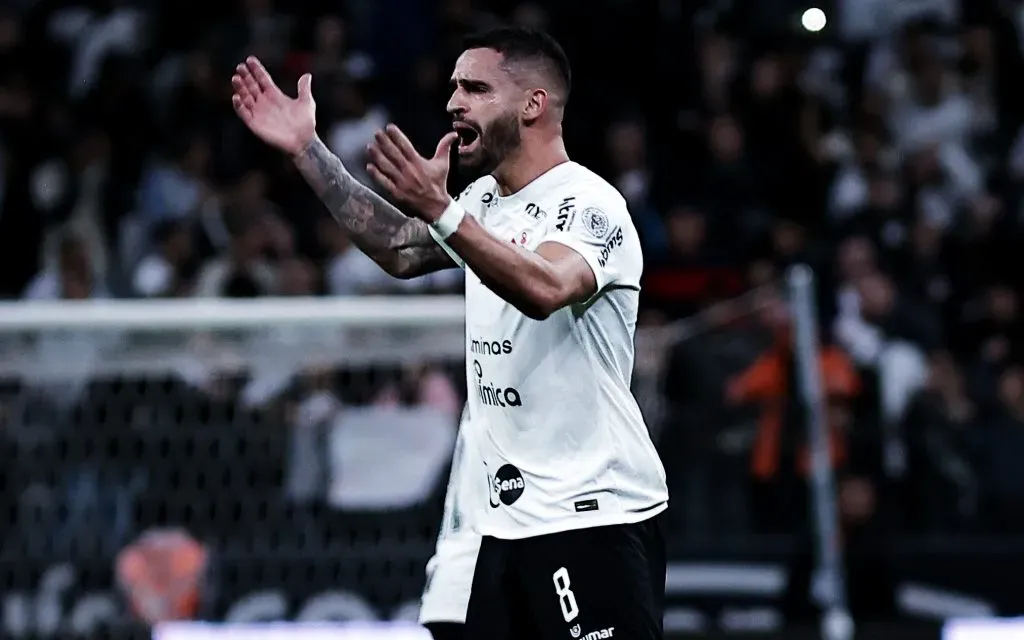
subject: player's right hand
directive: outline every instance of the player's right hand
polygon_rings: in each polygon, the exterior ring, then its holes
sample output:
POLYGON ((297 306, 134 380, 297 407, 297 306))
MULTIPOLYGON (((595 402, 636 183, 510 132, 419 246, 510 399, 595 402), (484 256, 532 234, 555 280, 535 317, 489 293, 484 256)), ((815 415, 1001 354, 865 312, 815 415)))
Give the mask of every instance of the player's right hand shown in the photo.
POLYGON ((311 74, 305 74, 298 80, 298 97, 294 98, 287 97, 274 82, 265 68, 257 58, 250 56, 236 67, 236 72, 232 78, 233 95, 232 102, 235 111, 251 131, 262 140, 286 153, 297 156, 315 137, 315 105, 311 92, 311 74))

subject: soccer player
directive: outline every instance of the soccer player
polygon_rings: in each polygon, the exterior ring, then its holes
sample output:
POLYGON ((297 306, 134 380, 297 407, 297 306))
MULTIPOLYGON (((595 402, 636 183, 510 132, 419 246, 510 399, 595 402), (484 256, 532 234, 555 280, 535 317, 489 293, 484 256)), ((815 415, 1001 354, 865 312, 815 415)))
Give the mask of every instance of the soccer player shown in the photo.
POLYGON ((431 633, 434 640, 463 640, 465 636, 464 628, 477 556, 481 543, 481 537, 475 530, 475 517, 486 508, 485 485, 475 467, 483 468, 474 444, 475 434, 469 420, 469 412, 464 410, 454 451, 444 507, 444 514, 434 555, 427 564, 427 578, 418 619, 431 633))
POLYGON ((368 147, 368 173, 406 209, 404 214, 355 179, 317 137, 310 75, 299 78, 297 99, 284 95, 255 58, 246 59, 233 78, 235 111, 259 138, 291 155, 300 172, 357 245, 389 273, 406 278, 459 264, 466 272, 468 404, 489 492, 488 504, 477 516, 482 540, 475 569, 465 629, 469 638, 507 639, 624 638, 639 640, 662 637, 665 557, 660 521, 668 499, 664 471, 630 389, 642 256, 639 240, 624 199, 611 185, 567 156, 562 137, 562 120, 570 89, 570 68, 562 48, 547 35, 519 29, 499 29, 469 39, 452 75, 453 92, 447 107, 454 124, 430 158, 420 156, 403 133, 391 124, 368 147), (460 167, 485 174, 454 200, 446 191, 450 149, 456 142, 460 167))

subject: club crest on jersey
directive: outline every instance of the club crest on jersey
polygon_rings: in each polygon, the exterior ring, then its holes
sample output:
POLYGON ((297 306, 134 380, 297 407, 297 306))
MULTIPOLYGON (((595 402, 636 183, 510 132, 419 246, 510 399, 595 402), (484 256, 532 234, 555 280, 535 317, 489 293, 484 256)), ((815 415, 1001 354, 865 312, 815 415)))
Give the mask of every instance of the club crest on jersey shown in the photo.
POLYGON ((492 508, 497 508, 503 504, 509 506, 515 503, 521 496, 525 489, 525 482, 519 469, 510 464, 505 464, 497 470, 493 477, 488 473, 489 495, 490 493, 489 503, 492 508))
POLYGON ((581 215, 581 219, 585 227, 595 238, 602 239, 608 234, 610 226, 608 217, 604 212, 596 208, 589 207, 584 209, 581 215))

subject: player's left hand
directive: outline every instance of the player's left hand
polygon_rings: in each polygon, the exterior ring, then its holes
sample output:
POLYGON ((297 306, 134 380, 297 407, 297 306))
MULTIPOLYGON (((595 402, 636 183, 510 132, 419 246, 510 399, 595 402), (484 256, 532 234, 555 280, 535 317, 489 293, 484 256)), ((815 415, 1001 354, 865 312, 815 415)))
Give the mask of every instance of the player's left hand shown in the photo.
POLYGON ((427 158, 420 156, 404 133, 395 125, 389 124, 385 129, 376 133, 374 139, 368 146, 367 170, 371 177, 382 186, 397 200, 413 209, 415 214, 430 223, 438 219, 451 202, 446 186, 449 167, 449 152, 458 135, 452 131, 441 139, 432 158, 427 158))

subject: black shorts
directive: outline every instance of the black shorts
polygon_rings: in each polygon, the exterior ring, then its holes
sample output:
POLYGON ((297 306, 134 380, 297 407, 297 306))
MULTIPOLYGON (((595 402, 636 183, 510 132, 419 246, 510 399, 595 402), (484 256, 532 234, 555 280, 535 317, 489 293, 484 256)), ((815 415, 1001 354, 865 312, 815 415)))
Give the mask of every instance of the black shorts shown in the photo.
POLYGON ((466 640, 465 625, 460 623, 428 623, 424 625, 430 633, 433 640, 466 640))
POLYGON ((517 540, 483 537, 476 565, 466 623, 467 640, 598 640, 606 638, 637 640, 660 640, 663 636, 663 617, 666 565, 661 515, 639 523, 588 528, 517 540))

